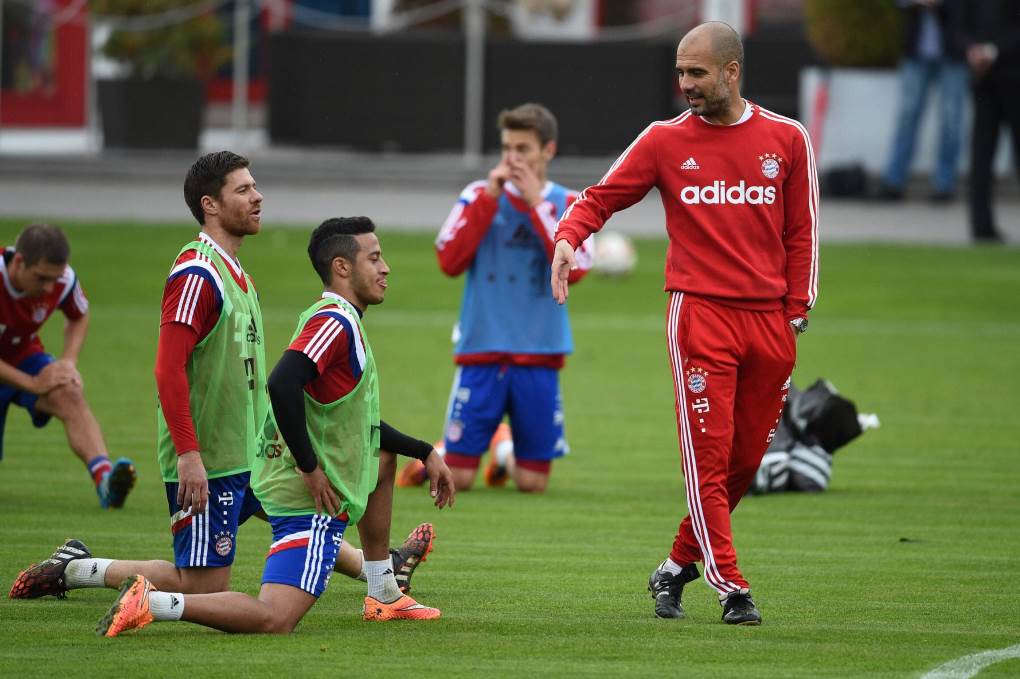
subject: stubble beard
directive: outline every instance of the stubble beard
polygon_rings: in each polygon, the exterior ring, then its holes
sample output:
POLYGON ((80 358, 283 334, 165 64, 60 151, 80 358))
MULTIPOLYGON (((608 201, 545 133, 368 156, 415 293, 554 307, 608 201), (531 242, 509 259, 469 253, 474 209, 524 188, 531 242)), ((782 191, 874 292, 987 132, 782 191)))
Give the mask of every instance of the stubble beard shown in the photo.
POLYGON ((698 111, 692 104, 690 107, 691 112, 695 115, 702 117, 713 117, 722 115, 728 110, 729 104, 729 93, 724 84, 720 82, 711 92, 705 91, 701 92, 703 103, 698 111))
POLYGON ((380 304, 384 301, 385 293, 385 289, 378 288, 375 283, 375 277, 370 280, 360 280, 354 290, 362 303, 368 306, 380 304))
POLYGON ((243 237, 258 234, 261 228, 261 222, 254 220, 249 212, 246 213, 224 224, 224 229, 230 234, 237 237, 243 237))

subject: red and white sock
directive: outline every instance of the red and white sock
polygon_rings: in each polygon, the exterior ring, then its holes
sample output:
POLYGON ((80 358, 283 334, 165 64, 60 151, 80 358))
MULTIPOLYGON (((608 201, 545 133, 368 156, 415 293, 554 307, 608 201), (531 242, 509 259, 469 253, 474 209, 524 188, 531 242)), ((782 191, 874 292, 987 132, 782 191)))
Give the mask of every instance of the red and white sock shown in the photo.
POLYGON ((94 458, 87 463, 88 470, 93 479, 94 483, 97 487, 101 484, 104 476, 111 471, 112 467, 110 460, 106 455, 101 455, 94 458))

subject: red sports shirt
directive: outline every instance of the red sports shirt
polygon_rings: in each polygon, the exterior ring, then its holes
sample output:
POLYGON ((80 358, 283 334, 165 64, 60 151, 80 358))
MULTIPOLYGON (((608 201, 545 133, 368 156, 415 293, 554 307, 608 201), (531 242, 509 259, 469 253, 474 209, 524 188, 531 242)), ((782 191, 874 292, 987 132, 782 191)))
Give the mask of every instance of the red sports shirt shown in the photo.
MULTIPOLYGON (((305 386, 305 391, 319 403, 328 404, 347 396, 357 385, 362 376, 367 358, 365 344, 357 322, 345 307, 338 303, 322 308, 308 319, 304 327, 287 348, 302 353, 315 363, 319 376, 305 386)), ((333 293, 325 292, 323 298, 343 299, 333 293)))
MULTIPOLYGON (((170 434, 178 454, 200 449, 190 410, 190 387, 186 373, 187 363, 195 346, 215 327, 220 315, 224 290, 218 271, 206 256, 194 250, 188 250, 177 258, 165 284, 161 306, 161 315, 155 372, 158 394, 170 434)), ((205 233, 200 233, 197 238, 211 247, 223 261, 237 284, 243 289, 247 290, 247 283, 241 265, 205 233)))
POLYGON ((51 292, 40 297, 32 298, 15 289, 10 280, 7 268, 7 261, 15 252, 13 246, 0 251, 0 276, 3 280, 0 289, 0 359, 15 366, 32 354, 43 352, 44 348, 37 334, 39 329, 58 307, 69 320, 76 320, 83 317, 88 311, 88 301, 72 268, 67 266, 51 292))
POLYGON ((653 123, 626 149, 599 183, 582 192, 560 221, 556 236, 577 247, 588 235, 600 229, 613 213, 631 206, 656 186, 662 197, 669 240, 665 269, 665 289, 705 296, 727 305, 750 309, 784 309, 788 319, 805 315, 816 301, 818 280, 818 186, 814 155, 808 135, 800 124, 749 102, 743 118, 732 126, 713 125, 688 111, 672 120, 653 123))

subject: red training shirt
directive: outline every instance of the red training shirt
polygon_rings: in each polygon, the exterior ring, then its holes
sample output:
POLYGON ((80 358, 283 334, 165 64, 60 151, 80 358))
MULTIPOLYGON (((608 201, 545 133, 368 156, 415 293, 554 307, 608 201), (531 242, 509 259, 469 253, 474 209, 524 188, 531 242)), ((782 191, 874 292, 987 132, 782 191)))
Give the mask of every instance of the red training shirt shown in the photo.
POLYGON ((653 186, 660 192, 666 216, 666 228, 669 240, 665 269, 665 289, 696 294, 730 306, 757 310, 784 309, 787 318, 804 317, 816 301, 818 280, 818 185, 815 161, 809 137, 800 123, 747 102, 744 116, 734 125, 712 125, 689 111, 671 120, 651 123, 620 156, 599 183, 582 192, 560 221, 555 238, 566 240, 575 248, 590 234, 599 230, 611 215, 640 201, 653 186))
POLYGON ((45 351, 37 332, 58 307, 68 320, 78 320, 88 313, 89 303, 72 268, 67 266, 50 293, 34 298, 26 296, 24 292, 15 289, 10 280, 7 264, 15 253, 13 246, 0 250, 0 277, 2 281, 0 288, 0 359, 15 367, 31 355, 45 351))
MULTIPOLYGON (((190 410, 190 386, 187 379, 186 366, 194 348, 215 326, 221 313, 224 290, 222 281, 215 266, 206 256, 195 250, 188 250, 177 259, 168 277, 163 294, 155 373, 158 395, 171 438, 178 454, 200 449, 190 410)), ((247 290, 247 282, 239 263, 203 232, 197 238, 213 248, 225 264, 234 280, 243 290, 247 290)))

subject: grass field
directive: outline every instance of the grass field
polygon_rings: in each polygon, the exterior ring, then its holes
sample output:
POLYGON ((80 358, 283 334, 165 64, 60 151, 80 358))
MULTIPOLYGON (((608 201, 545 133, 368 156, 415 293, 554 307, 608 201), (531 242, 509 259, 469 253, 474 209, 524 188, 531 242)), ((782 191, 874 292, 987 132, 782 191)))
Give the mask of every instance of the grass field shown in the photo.
MULTIPOLYGON (((444 611, 437 623, 370 625, 359 620, 364 584, 338 577, 291 637, 231 636, 186 624, 157 624, 127 638, 97 639, 92 628, 114 598, 110 590, 75 590, 66 600, 0 601, 0 676, 464 676, 676 676, 719 677, 916 676, 958 656, 1016 645, 1020 636, 1020 416, 1020 249, 833 246, 823 248, 821 297, 808 334, 801 339, 796 382, 826 376, 865 411, 878 412, 883 424, 836 455, 832 490, 817 496, 789 494, 749 498, 734 513, 735 542, 766 622, 759 629, 724 626, 713 592, 699 580, 684 593, 688 620, 655 620, 645 580, 666 553, 685 509, 663 332, 662 241, 638 241, 641 260, 635 275, 621 282, 589 278, 572 291, 571 310, 577 349, 562 377, 572 455, 555 465, 550 492, 537 498, 482 488, 459 495, 455 509, 436 512, 421 490, 397 490, 393 534, 396 541, 423 519, 437 525, 436 550, 415 578, 416 596, 444 611)), ((170 553, 165 501, 154 458, 154 386, 151 374, 162 284, 174 253, 196 230, 186 225, 79 224, 63 224, 73 243, 73 261, 92 303, 92 326, 81 364, 89 398, 114 454, 134 457, 140 481, 123 511, 101 511, 83 467, 68 452, 59 423, 37 432, 17 409, 10 410, 0 474, 0 584, 5 591, 22 566, 45 557, 67 536, 80 537, 99 557, 166 558, 170 553)), ((437 272, 428 235, 390 235, 381 230, 384 253, 392 268, 388 300, 365 317, 381 372, 383 415, 396 426, 424 438, 438 438, 452 373, 449 338, 462 286, 437 272)), ((271 365, 290 336, 297 313, 318 296, 319 286, 304 256, 307 231, 269 228, 242 248, 240 257, 260 288, 271 365)), ((256 594, 269 531, 255 520, 242 529, 232 587, 256 594)), ((986 668, 981 677, 1020 675, 1020 658, 986 668)), ((0 241, 9 244, 25 221, 0 221, 0 241)), ((60 348, 60 323, 51 323, 44 336, 52 349, 60 348)))

